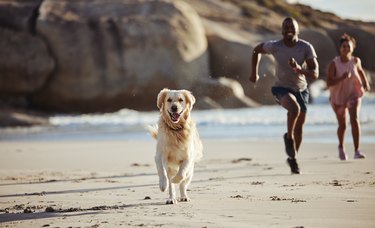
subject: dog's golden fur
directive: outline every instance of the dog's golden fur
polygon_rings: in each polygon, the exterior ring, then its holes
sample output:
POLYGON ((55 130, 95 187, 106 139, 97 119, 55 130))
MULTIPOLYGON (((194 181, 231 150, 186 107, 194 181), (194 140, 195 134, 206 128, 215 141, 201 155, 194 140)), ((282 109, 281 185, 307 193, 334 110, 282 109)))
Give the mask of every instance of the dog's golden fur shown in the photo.
POLYGON ((162 89, 158 95, 157 100, 157 106, 160 111, 160 117, 157 126, 149 129, 151 134, 157 141, 157 147, 155 160, 159 177, 159 183, 160 189, 164 192, 168 187, 169 191, 169 197, 166 204, 172 204, 177 203, 174 184, 179 184, 180 192, 180 201, 189 201, 187 194, 187 188, 192 179, 195 163, 201 159, 202 155, 202 144, 195 124, 191 118, 190 113, 195 102, 195 98, 189 90, 176 90, 162 89))

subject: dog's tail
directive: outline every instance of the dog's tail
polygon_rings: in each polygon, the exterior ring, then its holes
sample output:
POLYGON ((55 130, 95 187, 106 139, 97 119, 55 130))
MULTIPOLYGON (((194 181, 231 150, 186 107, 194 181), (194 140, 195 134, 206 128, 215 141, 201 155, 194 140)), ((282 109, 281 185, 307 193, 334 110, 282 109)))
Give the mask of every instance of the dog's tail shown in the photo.
POLYGON ((154 124, 156 125, 147 125, 146 128, 149 132, 151 136, 155 139, 157 139, 158 131, 158 125, 154 124))

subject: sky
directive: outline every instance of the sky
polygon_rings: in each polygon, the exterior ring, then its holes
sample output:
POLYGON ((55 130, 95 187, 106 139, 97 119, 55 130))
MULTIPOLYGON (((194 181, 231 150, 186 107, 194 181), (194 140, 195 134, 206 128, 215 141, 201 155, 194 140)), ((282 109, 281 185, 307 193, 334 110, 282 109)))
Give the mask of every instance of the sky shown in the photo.
POLYGON ((345 19, 352 19, 357 20, 370 21, 375 22, 375 0, 287 0, 287 2, 292 3, 299 3, 309 5, 314 8, 323 11, 331 12, 345 19))

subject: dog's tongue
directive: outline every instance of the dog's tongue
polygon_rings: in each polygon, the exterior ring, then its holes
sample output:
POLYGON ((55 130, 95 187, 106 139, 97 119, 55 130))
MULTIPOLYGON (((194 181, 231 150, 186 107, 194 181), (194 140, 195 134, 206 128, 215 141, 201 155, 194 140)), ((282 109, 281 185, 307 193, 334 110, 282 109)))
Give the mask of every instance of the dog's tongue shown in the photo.
POLYGON ((179 118, 180 117, 179 113, 175 113, 177 112, 173 113, 172 112, 172 116, 175 121, 177 121, 179 118))

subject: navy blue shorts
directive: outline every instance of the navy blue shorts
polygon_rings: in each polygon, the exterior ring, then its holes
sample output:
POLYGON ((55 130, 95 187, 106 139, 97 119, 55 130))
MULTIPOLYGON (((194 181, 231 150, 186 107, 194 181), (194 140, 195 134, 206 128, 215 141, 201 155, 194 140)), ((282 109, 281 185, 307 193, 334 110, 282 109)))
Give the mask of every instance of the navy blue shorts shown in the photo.
POLYGON ((276 102, 280 104, 279 99, 280 101, 280 98, 288 93, 290 93, 295 96, 297 101, 300 106, 301 112, 307 113, 307 106, 309 99, 309 93, 308 89, 305 90, 300 92, 296 92, 290 89, 282 87, 272 87, 272 93, 274 96, 276 102))

